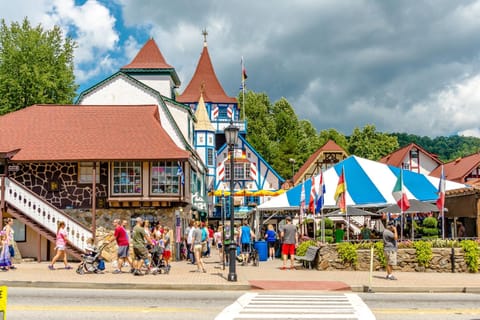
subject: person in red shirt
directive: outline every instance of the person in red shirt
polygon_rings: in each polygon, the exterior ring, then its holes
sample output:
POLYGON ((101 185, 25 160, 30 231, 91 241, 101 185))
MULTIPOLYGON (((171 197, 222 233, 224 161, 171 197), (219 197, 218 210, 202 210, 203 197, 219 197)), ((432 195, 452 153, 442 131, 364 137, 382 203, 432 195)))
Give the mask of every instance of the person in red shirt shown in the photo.
POLYGON ((121 223, 119 219, 115 219, 113 222, 115 228, 114 235, 118 247, 117 256, 118 254, 117 263, 117 269, 112 273, 118 274, 122 272, 121 269, 125 261, 126 261, 130 264, 132 270, 133 266, 132 261, 130 257, 129 250, 129 238, 126 230, 121 223))
POLYGON ((207 251, 208 251, 207 257, 210 257, 212 248, 212 246, 214 238, 214 231, 212 225, 209 225, 207 230, 208 232, 208 238, 207 243, 208 241, 208 247, 207 251))

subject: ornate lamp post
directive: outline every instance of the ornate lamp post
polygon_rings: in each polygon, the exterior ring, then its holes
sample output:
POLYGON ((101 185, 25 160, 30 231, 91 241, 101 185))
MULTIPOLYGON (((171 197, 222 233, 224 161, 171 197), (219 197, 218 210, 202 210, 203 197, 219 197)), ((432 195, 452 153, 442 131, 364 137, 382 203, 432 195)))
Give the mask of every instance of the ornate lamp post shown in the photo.
POLYGON ((228 281, 237 281, 237 276, 235 268, 236 266, 236 243, 234 240, 234 189, 234 148, 237 142, 239 130, 239 128, 233 125, 232 121, 229 126, 224 129, 225 134, 226 142, 229 148, 230 158, 230 231, 229 262, 229 268, 228 281))
POLYGON ((294 168, 296 161, 296 160, 292 158, 290 158, 289 161, 292 165, 292 183, 293 181, 294 174, 295 172, 294 168))

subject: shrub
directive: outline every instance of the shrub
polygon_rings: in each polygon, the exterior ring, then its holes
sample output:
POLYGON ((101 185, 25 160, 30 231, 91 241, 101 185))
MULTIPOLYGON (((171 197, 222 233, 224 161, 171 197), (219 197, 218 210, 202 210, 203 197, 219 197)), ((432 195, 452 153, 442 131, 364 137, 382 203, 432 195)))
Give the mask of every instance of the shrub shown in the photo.
POLYGON ((480 251, 479 246, 477 242, 472 240, 464 240, 460 242, 460 245, 465 253, 465 257, 464 258, 467 265, 468 270, 471 272, 478 272, 480 251))
POLYGON ((347 242, 343 242, 338 244, 337 245, 337 251, 340 259, 345 263, 351 263, 351 265, 356 266, 357 266, 358 260, 358 256, 355 244, 347 242))
POLYGON ((429 263, 431 260, 433 256, 432 250, 432 246, 431 242, 421 241, 415 241, 413 245, 416 251, 416 254, 417 260, 420 266, 428 267, 429 263))
POLYGON ((439 231, 437 227, 438 223, 437 219, 433 217, 428 217, 423 220, 421 231, 422 235, 422 239, 433 239, 438 237, 438 233, 439 231))
POLYGON ((384 246, 382 241, 377 241, 376 243, 375 241, 374 250, 376 255, 382 267, 386 267, 386 258, 384 254, 384 246))
POLYGON ((301 256, 305 256, 308 247, 313 246, 317 246, 317 242, 313 240, 306 240, 308 241, 304 241, 299 244, 296 250, 296 255, 301 256))
MULTIPOLYGON (((325 239, 326 243, 333 243, 333 230, 334 224, 333 220, 332 220, 328 218, 324 218, 325 234, 325 239)), ((317 231, 317 240, 321 240, 322 235, 321 232, 321 226, 317 231)), ((319 225, 321 225, 321 220, 320 223, 319 225)))
POLYGON ((422 225, 425 227, 430 228, 434 228, 436 229, 438 225, 438 221, 437 220, 435 217, 428 217, 424 219, 422 225))

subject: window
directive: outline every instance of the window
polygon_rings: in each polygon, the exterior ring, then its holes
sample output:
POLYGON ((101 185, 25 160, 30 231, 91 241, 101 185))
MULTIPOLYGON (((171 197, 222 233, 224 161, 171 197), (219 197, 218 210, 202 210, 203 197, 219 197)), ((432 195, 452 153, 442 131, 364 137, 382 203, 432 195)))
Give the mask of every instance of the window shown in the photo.
MULTIPOLYGON (((250 175, 249 177, 250 169, 250 163, 248 162, 235 162, 234 165, 234 180, 250 180, 250 175)), ((225 179, 223 180, 227 181, 230 180, 230 164, 229 162, 227 163, 226 161, 225 166, 225 179)))
POLYGON ((207 166, 213 166, 214 158, 214 150, 212 148, 208 148, 207 151, 207 166))
POLYGON ((177 175, 178 170, 178 166, 176 162, 172 161, 157 161, 151 163, 150 175, 151 177, 151 194, 179 194, 179 185, 180 177, 181 176, 177 175))
MULTIPOLYGON (((93 181, 93 162, 79 162, 78 167, 78 182, 81 184, 91 184, 93 181)), ((96 168, 96 183, 100 183, 100 167, 97 163, 96 168)))
POLYGON ((117 195, 128 194, 136 194, 138 195, 142 193, 142 187, 141 162, 137 161, 118 161, 113 163, 113 177, 112 175, 113 183, 113 194, 117 195))

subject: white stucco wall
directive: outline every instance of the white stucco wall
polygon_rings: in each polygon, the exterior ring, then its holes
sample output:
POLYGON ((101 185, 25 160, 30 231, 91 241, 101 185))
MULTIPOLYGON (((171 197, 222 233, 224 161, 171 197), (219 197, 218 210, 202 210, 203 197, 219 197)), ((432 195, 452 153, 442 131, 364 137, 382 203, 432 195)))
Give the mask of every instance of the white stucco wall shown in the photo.
POLYGON ((140 81, 149 87, 159 92, 165 97, 172 98, 172 89, 170 89, 174 87, 174 84, 169 75, 133 75, 134 78, 140 81))

